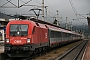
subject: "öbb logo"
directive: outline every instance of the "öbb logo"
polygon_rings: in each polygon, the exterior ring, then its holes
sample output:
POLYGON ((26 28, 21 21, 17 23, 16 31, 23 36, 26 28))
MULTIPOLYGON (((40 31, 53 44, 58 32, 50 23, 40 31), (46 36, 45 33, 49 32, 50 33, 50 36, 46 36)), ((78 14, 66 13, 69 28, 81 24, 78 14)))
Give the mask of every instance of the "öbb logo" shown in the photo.
POLYGON ((21 43, 21 40, 15 40, 14 43, 21 43))

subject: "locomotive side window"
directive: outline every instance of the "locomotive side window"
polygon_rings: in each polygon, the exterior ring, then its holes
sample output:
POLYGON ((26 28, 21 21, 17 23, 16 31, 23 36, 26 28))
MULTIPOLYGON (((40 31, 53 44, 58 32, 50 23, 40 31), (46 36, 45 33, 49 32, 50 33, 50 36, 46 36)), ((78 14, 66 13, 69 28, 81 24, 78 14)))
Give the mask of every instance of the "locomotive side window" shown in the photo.
POLYGON ((35 31, 35 25, 32 32, 33 35, 35 31))
POLYGON ((27 36, 28 34, 28 25, 24 24, 17 24, 19 25, 15 24, 11 24, 10 27, 10 36, 27 36))

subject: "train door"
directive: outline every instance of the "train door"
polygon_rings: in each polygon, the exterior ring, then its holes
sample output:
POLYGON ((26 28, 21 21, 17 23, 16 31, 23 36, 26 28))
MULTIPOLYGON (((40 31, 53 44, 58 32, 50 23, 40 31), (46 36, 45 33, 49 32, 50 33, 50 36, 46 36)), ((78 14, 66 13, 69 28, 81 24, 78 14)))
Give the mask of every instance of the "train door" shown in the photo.
POLYGON ((49 34, 49 42, 50 48, 52 46, 51 43, 52 43, 52 39, 54 36, 53 31, 51 29, 47 29, 49 30, 48 34, 49 32, 48 36, 49 34))
POLYGON ((32 43, 37 44, 41 43, 40 42, 40 31, 39 27, 34 27, 32 34, 32 43))
POLYGON ((42 44, 43 40, 43 35, 42 32, 43 34, 43 30, 44 29, 40 28, 39 32, 40 44, 42 44))
POLYGON ((37 33, 37 43, 40 44, 41 42, 41 37, 42 39, 41 34, 41 28, 39 27, 36 29, 37 33))
POLYGON ((50 44, 50 43, 51 31, 52 30, 48 29, 48 34, 49 46, 50 44))

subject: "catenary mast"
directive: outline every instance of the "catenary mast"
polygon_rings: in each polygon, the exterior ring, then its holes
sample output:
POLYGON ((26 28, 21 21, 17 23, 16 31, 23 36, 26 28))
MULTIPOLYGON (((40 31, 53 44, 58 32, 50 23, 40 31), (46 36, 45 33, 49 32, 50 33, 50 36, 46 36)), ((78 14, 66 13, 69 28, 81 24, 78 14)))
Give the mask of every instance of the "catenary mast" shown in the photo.
POLYGON ((44 0, 42 0, 42 19, 44 22, 44 0))

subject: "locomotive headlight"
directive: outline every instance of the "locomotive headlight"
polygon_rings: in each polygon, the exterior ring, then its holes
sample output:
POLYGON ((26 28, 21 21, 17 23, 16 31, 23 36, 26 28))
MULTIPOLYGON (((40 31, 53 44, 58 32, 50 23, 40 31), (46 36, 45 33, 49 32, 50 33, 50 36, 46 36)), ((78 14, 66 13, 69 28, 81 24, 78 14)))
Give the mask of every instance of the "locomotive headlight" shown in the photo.
POLYGON ((30 39, 27 39, 27 43, 30 43, 30 39))
POLYGON ((9 39, 6 39, 6 42, 9 43, 9 39))

